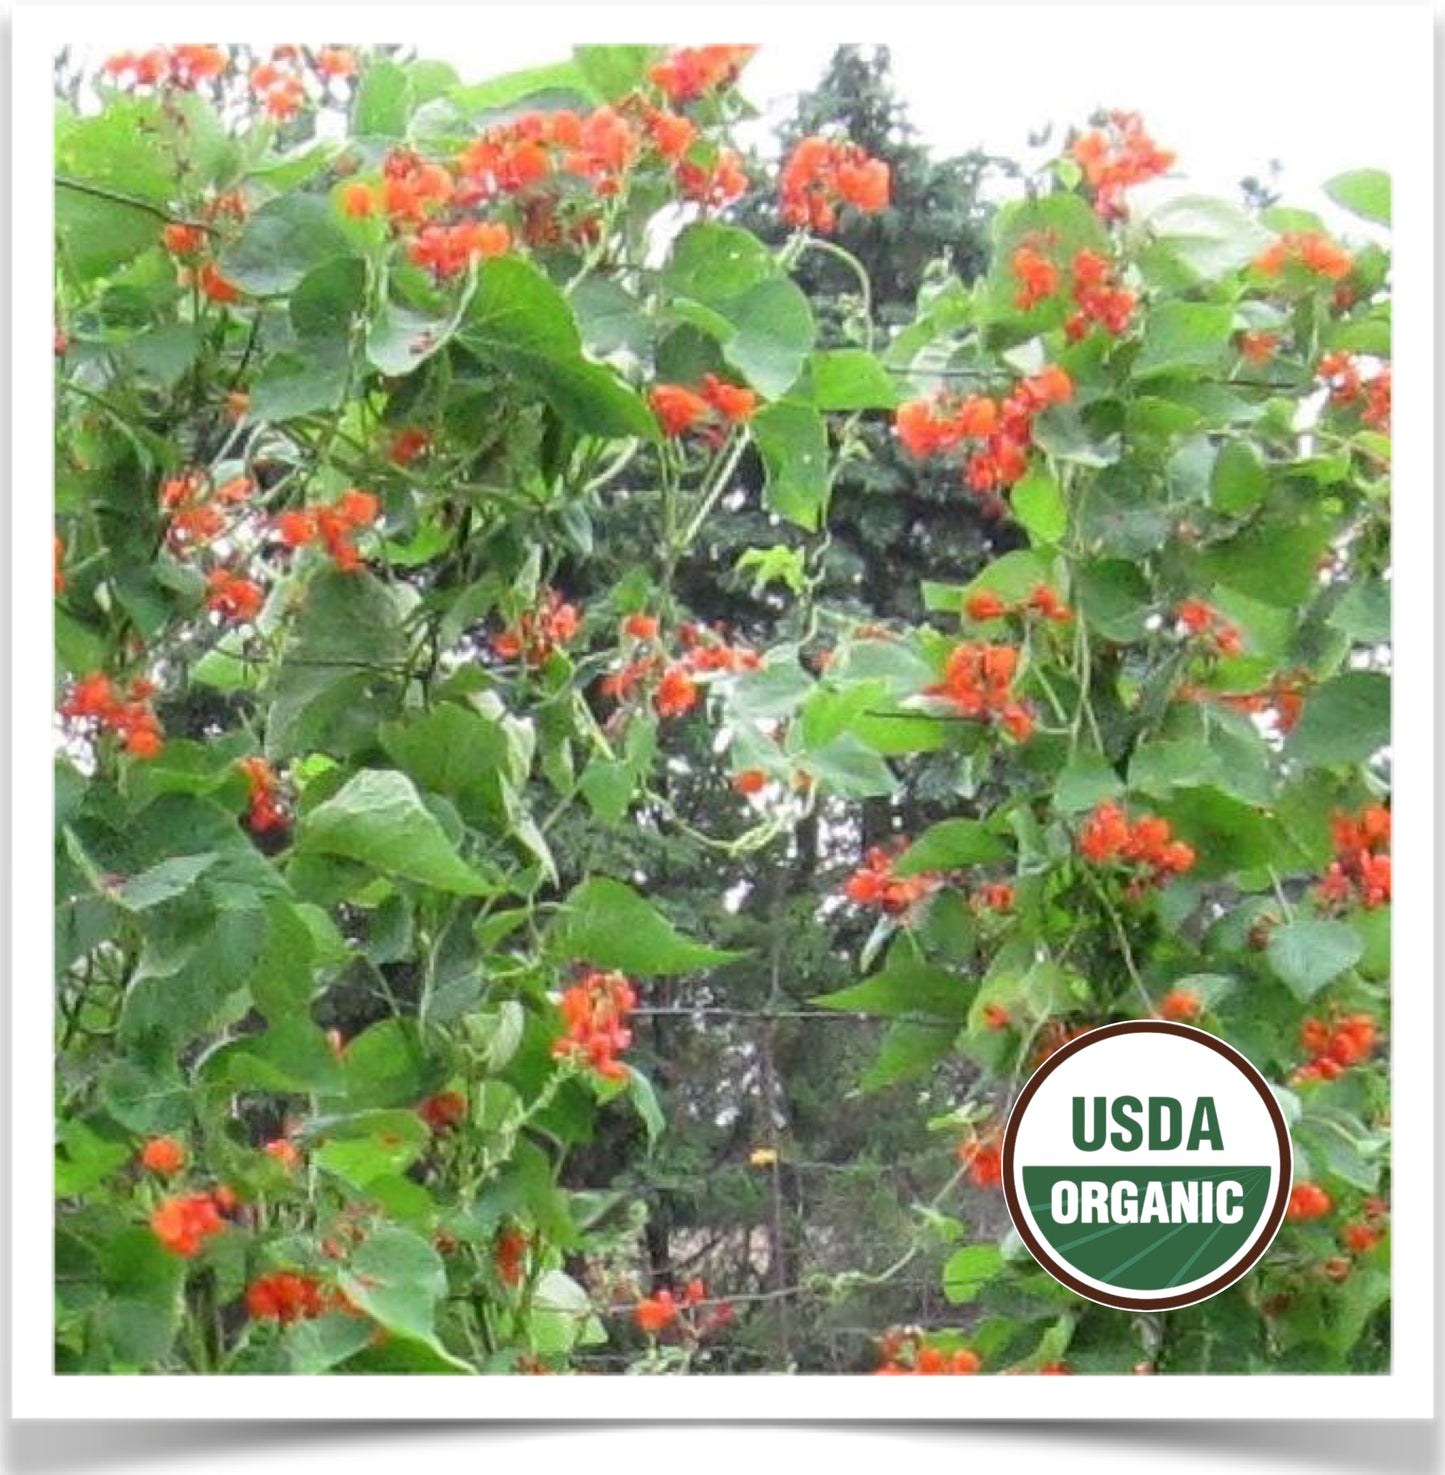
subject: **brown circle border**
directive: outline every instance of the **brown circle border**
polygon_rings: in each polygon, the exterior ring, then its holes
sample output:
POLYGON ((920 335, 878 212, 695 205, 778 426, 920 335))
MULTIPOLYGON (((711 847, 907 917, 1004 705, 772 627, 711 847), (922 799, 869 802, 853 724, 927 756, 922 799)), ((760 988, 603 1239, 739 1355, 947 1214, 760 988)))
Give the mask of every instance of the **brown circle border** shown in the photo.
POLYGON ((1223 1040, 1196 1027, 1164 1020, 1127 1020, 1091 1029, 1056 1050, 1030 1077, 1011 1108, 1004 1132, 1001 1167, 1006 1204, 1013 1225, 1036 1262, 1054 1279, 1090 1301, 1117 1309, 1140 1311, 1177 1309, 1210 1299, 1244 1277, 1271 1245, 1283 1221, 1293 1178, 1293 1158, 1290 1134, 1279 1104, 1263 1075, 1243 1054, 1223 1040), (1097 1042, 1129 1033, 1168 1033, 1209 1047, 1236 1066, 1262 1098, 1275 1130, 1281 1161, 1280 1181, 1263 1230, 1244 1258, 1218 1278, 1195 1291, 1178 1296, 1154 1298, 1110 1294, 1083 1283, 1042 1245, 1030 1228, 1017 1193, 1014 1178, 1014 1152, 1022 1114, 1043 1082, 1065 1061, 1097 1042))

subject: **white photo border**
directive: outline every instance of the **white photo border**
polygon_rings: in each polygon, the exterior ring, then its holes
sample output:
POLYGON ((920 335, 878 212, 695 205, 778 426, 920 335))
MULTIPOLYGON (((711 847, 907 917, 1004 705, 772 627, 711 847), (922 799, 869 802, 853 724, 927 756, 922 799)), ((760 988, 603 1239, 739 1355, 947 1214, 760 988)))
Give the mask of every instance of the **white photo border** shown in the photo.
POLYGON ((10 651, 12 678, 11 857, 11 1412, 15 1418, 199 1419, 872 1420, 1260 1418, 1430 1418, 1434 1410, 1436 958, 1434 952, 1435 697, 1433 390, 1433 12, 1430 3, 1205 5, 821 3, 526 3, 101 5, 21 1, 12 12, 12 378, 10 651), (542 24, 565 44, 624 39, 696 42, 815 39, 821 29, 864 39, 954 31, 963 72, 991 49, 1028 84, 1029 51, 1047 47, 1097 76, 1100 98, 1126 97, 1130 68, 1190 67, 1191 37, 1222 26, 1241 35, 1240 72, 1220 86, 1220 106, 1233 106, 1263 87, 1285 107, 1386 108, 1396 122, 1394 158, 1339 161, 1339 169, 1376 163, 1394 175, 1393 274, 1406 311, 1395 320, 1394 459, 1401 493, 1395 504, 1393 761, 1396 876, 1392 1050, 1394 1158, 1392 1229, 1395 1289, 1391 1373, 1379 1375, 892 1379, 839 1375, 689 1377, 666 1382, 627 1377, 575 1378, 562 1401, 550 1379, 470 1382, 449 1377, 186 1377, 182 1395, 171 1376, 58 1375, 53 1371, 52 1123, 52 1078, 51 905, 52 762, 51 495, 53 482, 52 251, 52 55, 67 40, 123 50, 152 40, 412 42, 442 54, 459 27, 533 30, 542 24), (1311 97, 1246 60, 1276 58, 1294 79, 1308 78, 1310 54, 1347 44, 1356 27, 1387 47, 1393 64, 1356 98, 1311 97))

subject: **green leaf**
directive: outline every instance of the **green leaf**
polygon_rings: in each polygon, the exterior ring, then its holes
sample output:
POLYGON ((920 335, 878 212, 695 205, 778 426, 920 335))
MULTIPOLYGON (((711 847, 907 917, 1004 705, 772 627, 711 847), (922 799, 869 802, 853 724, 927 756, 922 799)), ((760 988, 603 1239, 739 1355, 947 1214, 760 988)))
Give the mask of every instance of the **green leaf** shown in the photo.
POLYGON ((198 879, 215 865, 221 858, 215 851, 201 854, 173 856, 130 878, 107 894, 120 905, 131 912, 142 912, 186 894, 194 887, 198 879))
POLYGON ((605 969, 617 969, 632 975, 647 976, 687 973, 715 967, 736 960, 741 954, 700 944, 683 936, 647 901, 623 881, 598 876, 583 882, 570 893, 548 935, 549 950, 557 957, 579 959, 605 969))
POLYGON ((1391 222, 1391 176, 1385 170, 1363 169, 1340 174, 1324 184, 1325 193, 1339 205, 1361 217, 1388 226, 1391 222))
POLYGON ((915 1017, 935 1018, 960 1023, 967 1017, 972 999, 972 990, 968 981, 945 969, 907 957, 891 957, 884 970, 855 985, 811 998, 810 1003, 825 1008, 886 1018, 915 1017))
POLYGON ((1098 754, 1080 754, 1065 765, 1058 773, 1054 783, 1053 806, 1060 814, 1074 814, 1088 811, 1101 802, 1123 793, 1124 785, 1117 772, 1109 762, 1098 754))
POLYGON ((1222 447, 1213 463, 1209 491, 1211 506, 1230 516, 1243 516, 1254 510, 1266 497, 1269 487, 1268 475, 1258 452, 1251 443, 1235 439, 1222 447))
POLYGON ((288 194, 262 204, 248 220, 239 238, 222 252, 218 264, 223 274, 243 290, 257 296, 274 296, 293 291, 312 270, 332 257, 349 255, 350 244, 335 220, 329 201, 316 195, 288 194))
POLYGON ((965 1246, 954 1252, 945 1263, 943 1271, 943 1287, 945 1298, 952 1304, 964 1304, 975 1300, 980 1289, 998 1275, 1005 1268, 1002 1253, 996 1245, 977 1244, 965 1246))
POLYGON ((463 339, 478 354, 532 385, 545 396, 558 415, 581 430, 601 436, 657 437, 656 421, 644 402, 611 368, 591 362, 582 354, 580 333, 566 297, 536 266, 510 255, 486 262, 478 269, 477 286, 467 310, 463 339))
POLYGON ((1341 630, 1353 640, 1368 644, 1385 644, 1391 640, 1391 585, 1380 579, 1368 579, 1358 583, 1352 583, 1329 615, 1327 623, 1333 628, 1341 630))
POLYGON ((400 626, 401 611, 393 590, 366 571, 347 572, 327 570, 310 581, 276 671, 266 725, 265 750, 270 759, 285 759, 318 747, 343 757, 372 741, 379 725, 399 704, 407 645, 400 626))
POLYGON ((592 87, 577 64, 569 61, 507 73, 480 83, 452 89, 448 94, 450 100, 470 113, 504 109, 542 94, 559 93, 577 93, 586 101, 599 102, 604 100, 592 87))
POLYGON ((899 395, 893 379, 874 355, 862 349, 839 349, 812 353, 808 361, 807 396, 819 411, 845 411, 894 408, 899 403, 899 395))
POLYGON ((808 298, 796 284, 782 278, 758 283, 739 296, 714 305, 715 312, 727 322, 730 331, 720 339, 725 359, 745 376, 758 391, 771 399, 782 395, 796 382, 816 339, 816 327, 808 298))
POLYGON ((436 1346, 434 1321, 436 1304, 445 1295, 447 1282, 444 1263, 432 1245, 418 1235, 404 1229, 384 1225, 373 1230, 357 1250, 339 1281, 351 1302, 393 1333, 436 1346))
POLYGON ((1141 380, 1184 371, 1209 369, 1221 364, 1231 342, 1234 316, 1232 306, 1172 301, 1161 302, 1146 317, 1141 351, 1133 366, 1133 378, 1141 380))
POLYGON ((1137 563, 1121 560, 1093 560, 1078 567, 1075 574, 1074 598, 1082 617, 1091 629, 1111 640, 1127 643, 1143 638, 1153 606, 1152 591, 1137 563))
POLYGON ((950 1052, 957 1030, 951 1025, 919 1023, 902 1020, 892 1024, 886 1033, 876 1060, 860 1078, 859 1085, 862 1090, 871 1091, 925 1074, 950 1052))
POLYGON ((352 132, 356 137, 404 138, 413 101, 411 84, 406 69, 387 58, 374 58, 368 62, 357 84, 352 110, 352 132))
POLYGON ((338 856, 358 861, 379 872, 428 885, 444 891, 470 895, 491 895, 496 888, 462 860, 439 822, 423 803, 412 781, 395 770, 363 769, 350 778, 337 794, 306 814, 297 826, 296 853, 338 856))
POLYGON ((1391 729, 1391 684, 1388 675, 1372 671, 1348 671, 1321 685, 1306 697, 1302 715, 1286 742, 1285 753, 1302 762, 1318 766, 1364 762, 1389 744, 1391 729))
POLYGON ((1269 243, 1272 235, 1239 208, 1223 200, 1200 196, 1180 196, 1162 203, 1147 216, 1142 226, 1194 279, 1212 281, 1249 264, 1269 243))
POLYGON ((580 73, 604 101, 614 102, 638 89, 645 80, 650 63, 658 57, 662 48, 649 45, 614 44, 577 46, 573 48, 573 58, 580 73))
POLYGON ((1058 481, 1036 463, 1011 490, 1010 504, 1014 517, 1029 534, 1033 545, 1055 546, 1062 540, 1068 526, 1068 508, 1058 481))
POLYGON ((967 819, 949 819, 931 826, 898 857, 893 868, 896 875, 909 876, 931 871, 946 871, 1009 859, 1011 854, 1007 845, 978 821, 967 819))
POLYGON ((755 415, 750 428, 768 474, 763 496, 769 509, 810 531, 818 530, 830 496, 831 486, 827 433, 824 421, 815 410, 790 400, 769 406, 755 415))
POLYGON ((1324 987, 1354 965, 1363 954, 1364 946, 1359 934, 1346 923, 1326 920, 1303 920, 1281 924, 1270 931, 1265 954, 1274 972, 1302 1002, 1307 1002, 1324 987))

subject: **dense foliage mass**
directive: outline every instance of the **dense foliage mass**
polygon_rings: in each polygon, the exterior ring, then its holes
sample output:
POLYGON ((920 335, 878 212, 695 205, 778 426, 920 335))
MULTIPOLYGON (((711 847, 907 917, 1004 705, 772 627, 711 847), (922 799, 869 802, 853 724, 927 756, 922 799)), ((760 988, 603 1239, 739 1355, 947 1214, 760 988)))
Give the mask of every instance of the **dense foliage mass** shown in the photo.
POLYGON ((976 197, 984 160, 932 161, 889 100, 885 60, 844 51, 772 165, 736 150, 748 47, 582 47, 556 66, 465 85, 445 63, 343 49, 171 47, 111 58, 94 77, 62 60, 56 128, 56 1365, 65 1371, 282 1372, 856 1371, 966 1373, 1366 1371, 1388 1367, 1389 597, 1389 179, 1366 170, 1330 182, 1374 242, 1342 244, 1307 212, 1179 194, 1141 212, 1130 194, 1175 166, 1130 113, 1090 119, 993 214, 976 197), (1193 1022, 1234 1042, 1274 1081, 1294 1138, 1295 1178, 1285 1230, 1252 1276, 1203 1306, 1137 1317, 1084 1303, 1036 1268, 1000 1212, 998 1134, 1016 1090, 1051 1049, 1105 1021, 1150 1015, 1193 1022))

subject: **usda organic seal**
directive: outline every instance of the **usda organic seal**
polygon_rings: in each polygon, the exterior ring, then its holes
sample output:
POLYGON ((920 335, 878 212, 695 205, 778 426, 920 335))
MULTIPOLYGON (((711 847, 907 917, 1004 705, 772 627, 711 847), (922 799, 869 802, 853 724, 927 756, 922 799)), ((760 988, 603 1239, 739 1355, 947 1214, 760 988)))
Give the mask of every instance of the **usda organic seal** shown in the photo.
POLYGON ((1170 1021, 1133 1021, 1108 1025, 1081 1035, 1054 1053, 1027 1082, 1009 1116, 1002 1148, 1003 1185, 1012 1222, 1034 1257, 1055 1279, 1093 1301, 1129 1310, 1178 1308, 1205 1300, 1242 1278, 1266 1250, 1282 1222, 1293 1177, 1290 1140, 1283 1114, 1267 1082, 1239 1051, 1202 1030, 1170 1021))

